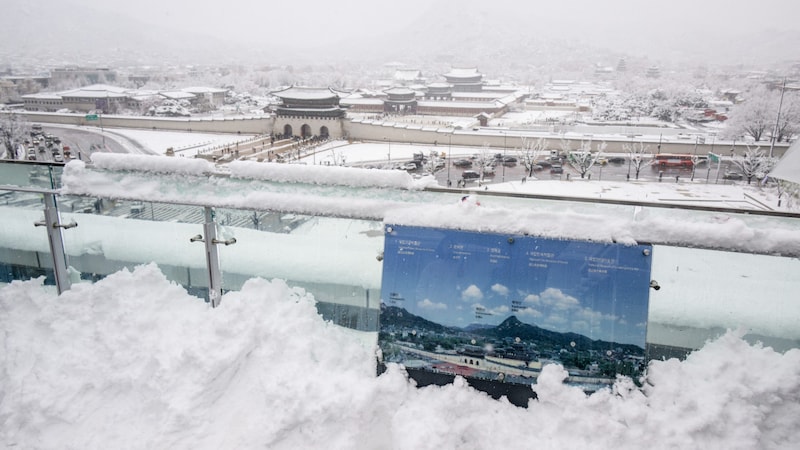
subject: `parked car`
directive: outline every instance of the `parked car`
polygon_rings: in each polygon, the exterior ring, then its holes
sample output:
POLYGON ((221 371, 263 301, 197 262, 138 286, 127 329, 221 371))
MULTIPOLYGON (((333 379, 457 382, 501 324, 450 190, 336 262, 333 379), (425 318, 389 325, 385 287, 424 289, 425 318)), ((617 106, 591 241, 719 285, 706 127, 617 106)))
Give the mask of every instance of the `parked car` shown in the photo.
POLYGON ((550 173, 553 174, 561 174, 564 172, 563 168, 564 167, 559 164, 554 164, 551 166, 550 173))
POLYGON ((461 159, 456 161, 455 160, 452 164, 456 167, 472 167, 472 161, 465 159, 461 159))
POLYGON ((508 166, 515 166, 518 162, 517 158, 511 156, 507 156, 502 158, 503 165, 508 166))
POLYGON ((138 214, 143 212, 144 210, 144 206, 143 202, 137 201, 135 201, 130 204, 130 213, 133 214, 138 214))
POLYGON ((622 164, 626 162, 626 159, 623 157, 617 156, 615 157, 610 157, 607 159, 608 163, 617 164, 622 164))
POLYGON ((480 178, 480 174, 475 171, 467 170, 462 173, 462 178, 466 180, 475 179, 476 179, 480 178))

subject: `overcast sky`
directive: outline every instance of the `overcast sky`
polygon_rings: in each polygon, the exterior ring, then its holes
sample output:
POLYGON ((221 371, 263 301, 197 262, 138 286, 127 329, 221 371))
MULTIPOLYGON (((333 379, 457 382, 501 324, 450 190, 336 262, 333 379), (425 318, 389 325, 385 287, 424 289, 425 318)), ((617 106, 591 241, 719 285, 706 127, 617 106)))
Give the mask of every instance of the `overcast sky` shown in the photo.
MULTIPOLYGON (((0 54, 19 52, 36 55, 47 49, 53 54, 82 52, 89 57, 103 58, 100 49, 116 49, 116 54, 139 53, 165 59, 195 51, 207 55, 261 55, 261 60, 280 60, 285 64, 293 64, 303 57, 313 60, 328 57, 338 61, 362 59, 412 59, 415 55, 430 59, 450 52, 462 59, 500 56, 509 59, 529 48, 548 50, 557 54, 606 50, 613 51, 612 63, 622 54, 648 58, 654 62, 685 59, 713 62, 714 58, 745 65, 759 57, 764 61, 800 60, 800 4, 797 0, 674 0, 655 3, 638 0, 573 0, 569 1, 467 0, 452 1, 416 0, 389 3, 364 0, 331 1, 327 0, 264 1, 240 0, 39 0, 32 2, 0 0, 0 10, 7 22, 0 30, 0 54), (548 39, 580 43, 566 50, 547 45, 548 39)), ((586 54, 574 54, 577 59, 588 60, 586 54)))
MULTIPOLYGON (((626 27, 641 32, 673 34, 688 30, 694 32, 701 30, 716 35, 752 29, 800 30, 800 3, 795 0, 673 0, 666 2, 649 2, 638 0, 613 0, 529 1, 495 0, 490 2, 470 0, 453 1, 409 0, 388 3, 365 0, 347 0, 343 2, 324 0, 308 0, 255 2, 250 0, 141 0, 134 2, 126 0, 70 0, 75 3, 126 14, 147 23, 176 27, 227 36, 237 40, 262 40, 265 36, 273 40, 283 40, 288 36, 303 43, 318 40, 321 29, 346 38, 365 37, 390 30, 401 30, 428 13, 439 13, 451 9, 475 9, 496 18, 499 27, 503 18, 511 19, 528 18, 533 26, 560 26, 568 33, 580 33, 588 29, 625 34, 626 27)), ((630 38, 641 40, 649 36, 638 34, 630 38)))

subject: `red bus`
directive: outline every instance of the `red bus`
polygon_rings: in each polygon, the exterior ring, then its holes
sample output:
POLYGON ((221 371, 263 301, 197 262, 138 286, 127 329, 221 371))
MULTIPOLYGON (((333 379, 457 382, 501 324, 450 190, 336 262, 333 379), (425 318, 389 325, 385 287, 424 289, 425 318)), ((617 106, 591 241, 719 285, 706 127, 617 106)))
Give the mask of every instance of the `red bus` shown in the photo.
POLYGON ((694 164, 693 161, 693 155, 685 154, 659 154, 654 156, 652 167, 656 168, 679 167, 692 168, 694 164))

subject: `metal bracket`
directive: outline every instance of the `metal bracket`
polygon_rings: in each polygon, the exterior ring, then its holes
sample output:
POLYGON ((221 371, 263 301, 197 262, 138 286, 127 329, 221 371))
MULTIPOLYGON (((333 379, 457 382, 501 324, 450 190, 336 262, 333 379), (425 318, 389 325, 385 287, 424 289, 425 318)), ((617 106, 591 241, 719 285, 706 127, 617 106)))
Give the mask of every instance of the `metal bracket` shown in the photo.
MULTIPOLYGON (((235 244, 237 241, 234 237, 226 240, 219 240, 214 237, 211 241, 211 244, 223 244, 227 246, 230 245, 235 244)), ((202 235, 198 234, 191 238, 190 237, 190 242, 206 242, 202 235)))
MULTIPOLYGON (((73 222, 66 224, 57 223, 57 222, 53 223, 51 227, 56 228, 68 229, 77 227, 78 225, 77 223, 73 221, 73 222)), ((44 221, 38 221, 33 223, 37 227, 43 226, 47 226, 47 223, 44 221)))

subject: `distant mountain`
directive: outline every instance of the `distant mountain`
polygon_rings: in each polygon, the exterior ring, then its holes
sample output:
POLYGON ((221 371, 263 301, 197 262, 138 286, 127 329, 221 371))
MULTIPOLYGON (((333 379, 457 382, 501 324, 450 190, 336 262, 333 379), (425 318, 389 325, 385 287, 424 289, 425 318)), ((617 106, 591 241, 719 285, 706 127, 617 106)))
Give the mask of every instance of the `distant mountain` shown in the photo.
POLYGON ((385 303, 381 303, 380 316, 380 322, 382 327, 392 325, 396 327, 402 327, 414 329, 425 330, 436 332, 452 332, 457 330, 455 328, 447 327, 425 319, 409 312, 404 308, 386 305, 385 303))
POLYGON ((547 347, 559 348, 569 348, 574 341, 577 348, 586 349, 603 349, 622 348, 632 353, 643 353, 643 348, 635 345, 612 342, 601 340, 593 340, 580 334, 570 332, 562 333, 548 330, 522 322, 515 316, 510 316, 497 326, 478 324, 471 324, 464 328, 449 327, 433 322, 411 313, 403 308, 381 304, 380 323, 382 328, 390 326, 444 333, 466 332, 499 340, 519 338, 524 341, 535 342, 547 347))
POLYGON ((583 335, 571 332, 562 333, 548 330, 522 322, 513 314, 496 327, 473 331, 477 334, 498 339, 512 339, 519 338, 524 341, 534 341, 538 343, 544 343, 554 347, 570 348, 572 341, 579 348, 609 349, 619 347, 634 352, 642 352, 642 348, 634 345, 598 340, 593 340, 583 335))
POLYGON ((482 330, 490 328, 494 328, 494 326, 492 325, 476 323, 472 323, 463 328, 464 331, 472 332, 478 330, 482 330))
POLYGON ((27 60, 46 61, 55 66, 70 64, 88 64, 93 61, 99 66, 120 66, 124 64, 163 64, 205 61, 232 61, 230 54, 239 48, 233 43, 204 34, 181 31, 171 28, 148 25, 130 18, 123 13, 106 12, 66 0, 58 2, 7 2, 2 8, 3 19, 0 28, 0 39, 5 48, 0 56, 13 55, 17 65, 27 60))

